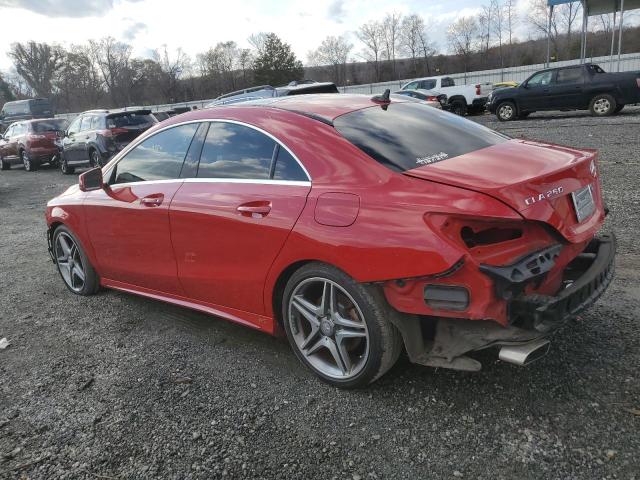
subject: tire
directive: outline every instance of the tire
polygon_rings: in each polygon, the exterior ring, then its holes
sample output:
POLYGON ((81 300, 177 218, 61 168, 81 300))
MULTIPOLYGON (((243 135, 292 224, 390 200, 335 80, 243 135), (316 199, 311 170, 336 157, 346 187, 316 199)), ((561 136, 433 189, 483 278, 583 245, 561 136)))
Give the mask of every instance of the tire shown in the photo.
POLYGON ((614 111, 614 113, 618 113, 624 109, 625 105, 623 104, 619 105, 617 105, 614 111))
POLYGON ((514 103, 510 101, 506 101, 499 104, 496 109, 496 116, 498 120, 503 122, 515 120, 517 117, 517 111, 516 107, 514 103))
POLYGON ((54 155, 49 162, 49 165, 54 168, 58 168, 60 165, 60 156, 58 155, 54 155))
POLYGON ((466 102, 462 100, 458 99, 451 101, 450 108, 450 112, 460 116, 464 116, 467 114, 468 108, 466 102))
POLYGON ((63 225, 55 229, 52 242, 54 255, 58 271, 65 284, 70 291, 75 294, 85 296, 95 294, 99 289, 99 278, 80 243, 70 229, 63 225), (82 272, 82 279, 78 271, 82 272))
POLYGON ((388 319, 393 313, 382 293, 377 287, 359 284, 345 273, 331 266, 315 261, 302 267, 291 276, 284 289, 282 315, 285 331, 290 344, 298 359, 322 380, 338 388, 356 388, 366 386, 384 375, 396 362, 402 350, 403 345, 400 333, 388 319))
POLYGON ((61 170, 63 174, 67 175, 72 174, 75 172, 75 167, 71 166, 69 166, 64 154, 61 154, 60 165, 61 170))
POLYGON ((26 171, 31 172, 35 171, 38 169, 39 165, 39 161, 35 159, 31 159, 29 155, 25 150, 21 150, 20 153, 20 158, 23 164, 26 171))
POLYGON ((592 98, 589 107, 592 116, 607 116, 612 115, 615 111, 617 107, 616 101, 611 95, 607 94, 598 94, 592 98))
POLYGON ((90 165, 95 168, 103 166, 101 157, 98 151, 94 149, 89 150, 90 165))
POLYGON ((10 168, 10 163, 6 161, 2 158, 0 158, 0 169, 3 170, 9 170, 10 168))

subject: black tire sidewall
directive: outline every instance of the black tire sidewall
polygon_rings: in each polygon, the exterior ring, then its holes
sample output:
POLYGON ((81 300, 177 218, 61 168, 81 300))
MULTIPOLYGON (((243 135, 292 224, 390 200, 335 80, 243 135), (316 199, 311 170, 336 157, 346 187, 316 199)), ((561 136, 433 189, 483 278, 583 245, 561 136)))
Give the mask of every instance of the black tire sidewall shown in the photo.
POLYGON ((382 306, 371 305, 376 302, 366 291, 364 287, 356 282, 343 272, 328 265, 314 262, 303 267, 291 276, 284 290, 281 312, 285 331, 290 345, 296 356, 303 364, 323 381, 340 388, 357 388, 366 386, 375 379, 381 367, 383 351, 382 338, 382 327, 376 319, 382 306), (325 375, 315 369, 298 349, 292 334, 288 316, 288 306, 290 297, 298 284, 304 280, 312 277, 322 277, 333 281, 346 290, 353 298, 362 312, 369 336, 369 354, 364 368, 354 377, 347 380, 336 379, 325 375))
POLYGON ((52 237, 52 241, 54 256, 55 258, 55 251, 57 238, 61 233, 65 233, 71 237, 77 245, 81 259, 85 268, 85 283, 81 291, 74 291, 66 282, 63 277, 56 260, 56 267, 61 279, 68 290, 77 295, 85 296, 93 294, 99 289, 99 278, 86 254, 83 246, 79 240, 67 226, 61 225, 54 230, 52 237))
POLYGON ((617 103, 611 95, 607 94, 598 94, 593 97, 590 103, 589 108, 591 115, 599 117, 603 117, 612 115, 615 111, 617 107, 617 103), (594 108, 596 101, 603 98, 609 101, 610 107, 606 113, 602 114, 595 112, 594 108))
POLYGON ((451 112, 459 116, 465 116, 468 111, 468 108, 466 104, 461 100, 454 100, 451 104, 451 112), (459 109, 461 113, 459 113, 455 110, 459 109))

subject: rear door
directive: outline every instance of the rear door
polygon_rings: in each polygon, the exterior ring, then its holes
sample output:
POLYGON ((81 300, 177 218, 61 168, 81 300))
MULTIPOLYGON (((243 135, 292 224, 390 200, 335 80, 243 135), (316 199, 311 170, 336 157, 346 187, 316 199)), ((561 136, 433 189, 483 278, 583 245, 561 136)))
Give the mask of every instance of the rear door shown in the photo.
POLYGON ((550 85, 549 100, 549 106, 553 109, 580 108, 586 107, 583 97, 584 85, 585 81, 584 70, 582 66, 568 68, 564 68, 557 71, 555 81, 550 85))
POLYGON ((216 121, 211 123, 207 133, 195 178, 186 179, 172 201, 170 215, 173 242, 180 280, 188 296, 201 302, 259 314, 264 313, 263 290, 267 273, 293 227, 305 204, 311 185, 308 175, 290 151, 264 132, 248 125, 232 122, 216 121))
POLYGON ((83 115, 80 125, 80 130, 76 136, 75 151, 75 161, 89 161, 88 146, 91 139, 92 122, 95 115, 83 115))
POLYGON ((15 141, 14 132, 16 128, 16 125, 13 125, 8 128, 4 134, 3 139, 0 143, 0 155, 4 158, 8 160, 16 159, 17 151, 17 144, 15 141))
POLYGON ((67 129, 64 137, 62 141, 64 155, 66 160, 70 162, 76 161, 79 157, 78 150, 80 126, 83 117, 81 114, 71 123, 67 129))
POLYGON ((105 174, 106 189, 88 192, 83 206, 91 242, 104 278, 114 282, 120 282, 120 286, 132 285, 167 294, 182 295, 183 291, 178 281, 175 258, 171 243, 169 221, 169 206, 174 195, 182 183, 180 171, 198 124, 192 123, 169 128, 151 136, 132 149, 105 174))

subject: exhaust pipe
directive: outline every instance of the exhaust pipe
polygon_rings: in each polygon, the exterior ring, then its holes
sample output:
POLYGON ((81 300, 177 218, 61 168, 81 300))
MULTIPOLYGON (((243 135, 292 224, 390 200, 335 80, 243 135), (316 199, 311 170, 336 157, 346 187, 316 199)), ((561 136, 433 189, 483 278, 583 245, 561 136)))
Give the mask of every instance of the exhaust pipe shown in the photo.
POLYGON ((515 364, 521 366, 525 366, 545 356, 548 352, 550 348, 550 341, 546 339, 542 338, 524 344, 518 345, 503 346, 499 352, 499 359, 503 361, 515 364))

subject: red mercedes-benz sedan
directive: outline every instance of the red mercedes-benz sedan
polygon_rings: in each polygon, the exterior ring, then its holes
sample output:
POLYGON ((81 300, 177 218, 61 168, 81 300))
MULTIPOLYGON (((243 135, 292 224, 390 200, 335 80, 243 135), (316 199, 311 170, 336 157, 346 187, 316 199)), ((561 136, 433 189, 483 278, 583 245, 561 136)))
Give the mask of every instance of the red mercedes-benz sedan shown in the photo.
POLYGON ((596 236, 605 217, 595 152, 509 138, 463 118, 408 100, 352 95, 326 94, 280 98, 201 110, 174 117, 150 129, 101 168, 81 174, 78 184, 49 202, 46 215, 51 256, 70 291, 82 295, 94 294, 102 285, 203 311, 273 334, 284 331, 297 357, 323 380, 344 388, 369 384, 390 369, 404 347, 413 363, 474 371, 481 366, 468 352, 498 345, 502 360, 523 365, 547 352, 550 335, 567 320, 594 302, 612 281, 616 239, 611 235, 596 236))

